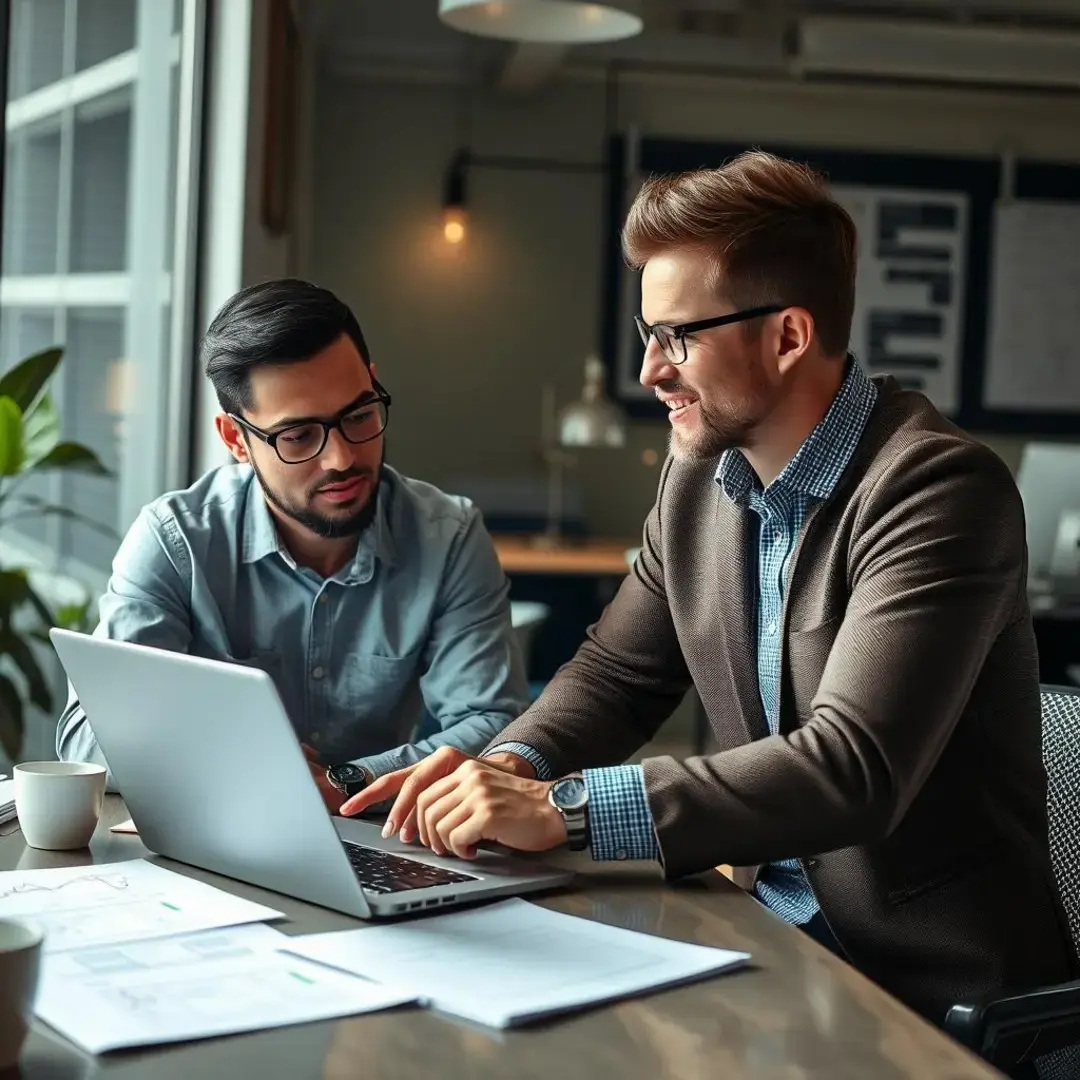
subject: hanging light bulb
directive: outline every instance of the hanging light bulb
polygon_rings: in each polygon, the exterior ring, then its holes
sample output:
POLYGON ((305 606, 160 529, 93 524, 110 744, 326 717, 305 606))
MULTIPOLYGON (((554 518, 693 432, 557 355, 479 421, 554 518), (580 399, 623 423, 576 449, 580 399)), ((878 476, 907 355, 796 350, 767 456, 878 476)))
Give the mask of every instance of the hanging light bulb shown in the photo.
POLYGON ((468 158, 467 151, 459 151, 454 157, 448 170, 445 184, 442 216, 444 241, 452 245, 460 245, 466 240, 468 217, 466 206, 465 173, 468 158))
POLYGON ((643 27, 642 0, 605 0, 596 3, 583 0, 440 0, 439 13, 443 22, 453 28, 477 35, 515 41, 572 44, 595 43, 625 39, 640 33, 643 27))

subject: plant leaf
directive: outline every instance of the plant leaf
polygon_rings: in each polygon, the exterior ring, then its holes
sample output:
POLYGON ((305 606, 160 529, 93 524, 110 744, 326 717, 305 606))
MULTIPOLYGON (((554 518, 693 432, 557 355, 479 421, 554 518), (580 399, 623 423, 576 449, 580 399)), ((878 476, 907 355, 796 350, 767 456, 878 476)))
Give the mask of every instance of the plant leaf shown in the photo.
POLYGON ((0 571, 0 607, 16 607, 29 599, 30 588, 26 571, 21 569, 5 569, 0 571))
MULTIPOLYGON (((81 472, 103 476, 109 476, 113 474, 102 464, 95 452, 80 444, 72 442, 60 442, 50 451, 28 467, 34 470, 54 468, 81 472)), ((0 397, 0 404, 5 400, 0 397)))
POLYGON ((39 617, 48 629, 55 625, 56 620, 53 613, 48 606, 26 578, 26 594, 25 599, 36 611, 39 617))
POLYGON ((52 347, 29 357, 4 374, 0 381, 0 395, 11 397, 22 413, 26 412, 52 377, 63 356, 63 349, 59 347, 52 347))
POLYGON ((0 653, 6 652, 12 658, 26 679, 30 700, 46 713, 52 709, 52 695, 44 676, 31 649, 25 640, 13 630, 0 637, 0 653))
POLYGON ((23 706, 22 699, 15 685, 7 676, 0 674, 0 746, 11 761, 18 761, 23 741, 23 706))
POLYGON ((23 424, 22 412, 16 402, 10 396, 0 396, 0 476, 14 476, 23 464, 23 448, 22 444, 23 424))
POLYGON ((28 412, 23 415, 23 438, 24 468, 31 468, 33 463, 47 455, 58 444, 60 437, 60 417, 52 398, 46 393, 41 395, 28 412))
POLYGON ((66 604, 59 607, 55 614, 55 625, 67 629, 87 629, 88 616, 92 600, 88 598, 82 602, 66 604))

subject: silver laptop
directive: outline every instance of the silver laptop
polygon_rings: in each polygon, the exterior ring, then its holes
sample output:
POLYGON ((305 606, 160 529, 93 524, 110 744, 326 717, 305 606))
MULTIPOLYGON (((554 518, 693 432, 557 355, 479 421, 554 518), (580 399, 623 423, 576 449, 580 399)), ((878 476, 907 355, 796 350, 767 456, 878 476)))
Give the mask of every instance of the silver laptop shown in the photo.
POLYGON ((421 911, 558 886, 571 880, 573 874, 495 852, 481 851, 475 861, 442 858, 394 839, 383 840, 378 824, 329 815, 271 677, 258 669, 55 629, 50 635, 146 847, 164 856, 364 919, 421 911))

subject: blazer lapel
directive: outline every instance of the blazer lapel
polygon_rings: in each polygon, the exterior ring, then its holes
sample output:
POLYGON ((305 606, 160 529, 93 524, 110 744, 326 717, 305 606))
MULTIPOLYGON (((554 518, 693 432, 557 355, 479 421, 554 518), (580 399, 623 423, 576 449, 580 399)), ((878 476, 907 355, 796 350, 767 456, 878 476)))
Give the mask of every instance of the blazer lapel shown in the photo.
POLYGON ((751 578, 756 571, 756 558, 750 557, 753 535, 751 513, 720 494, 717 511, 717 552, 718 609, 721 632, 721 671, 726 667, 731 686, 735 688, 738 709, 749 740, 753 741, 769 734, 757 677, 756 610, 756 587, 751 578))

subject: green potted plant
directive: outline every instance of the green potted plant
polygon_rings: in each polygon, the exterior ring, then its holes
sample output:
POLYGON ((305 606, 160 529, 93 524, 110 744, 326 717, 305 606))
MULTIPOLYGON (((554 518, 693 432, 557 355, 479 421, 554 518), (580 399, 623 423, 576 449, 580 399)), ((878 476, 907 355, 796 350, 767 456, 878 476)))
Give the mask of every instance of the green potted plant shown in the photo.
MULTIPOLYGON (((99 530, 103 527, 66 507, 57 505, 20 489, 27 477, 50 470, 76 471, 102 476, 111 475, 93 451, 77 443, 61 440, 59 412, 47 391, 64 353, 61 348, 52 348, 29 357, 0 377, 0 530, 13 521, 30 517, 57 516, 83 521, 99 530)), ((11 760, 17 760, 24 736, 24 702, 28 700, 47 713, 53 709, 53 695, 34 653, 33 640, 47 640, 47 631, 53 625, 83 625, 90 600, 51 610, 31 584, 27 568, 0 567, 0 704, 0 747, 11 760)))

